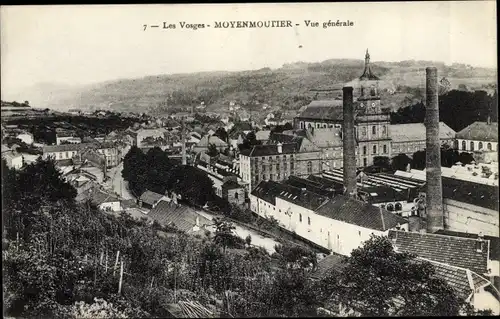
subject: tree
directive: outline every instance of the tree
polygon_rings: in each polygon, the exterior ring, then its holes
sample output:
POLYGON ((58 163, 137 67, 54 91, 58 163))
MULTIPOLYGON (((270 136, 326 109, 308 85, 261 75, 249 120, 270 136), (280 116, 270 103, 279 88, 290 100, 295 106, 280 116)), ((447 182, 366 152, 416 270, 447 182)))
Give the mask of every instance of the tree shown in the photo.
POLYGON ((472 154, 472 153, 463 152, 459 154, 458 161, 465 165, 471 164, 472 161, 476 161, 475 160, 472 154))
POLYGON ((399 154, 395 156, 394 156, 391 161, 391 166, 393 170, 395 170, 406 171, 408 163, 409 164, 411 164, 412 160, 405 154, 399 154))
POLYGON ((166 180, 167 189, 181 195, 183 199, 190 203, 198 205, 203 205, 208 202, 213 200, 216 196, 213 187, 213 181, 208 177, 204 171, 192 166, 175 166, 170 172, 166 180))
POLYGON ((215 131, 214 136, 220 137, 219 138, 222 140, 227 143, 228 141, 228 134, 225 129, 224 127, 220 127, 215 131))
POLYGON ((250 247, 252 239, 251 235, 249 234, 245 239, 245 241, 246 245, 250 247))
POLYGON ((387 169, 390 169, 390 161, 389 157, 385 156, 375 156, 373 160, 374 165, 380 167, 387 169))
POLYGON ((441 165, 444 167, 450 167, 454 165, 459 161, 459 155, 458 151, 453 149, 445 147, 441 149, 441 165))
POLYGON ((220 219, 213 219, 215 226, 216 230, 215 231, 214 242, 219 245, 223 247, 223 251, 225 252, 227 247, 232 247, 236 246, 237 247, 241 245, 241 239, 234 234, 235 226, 231 223, 227 221, 220 219))
POLYGON ((340 304, 352 309, 366 316, 387 316, 391 315, 406 316, 451 316, 458 315, 466 306, 466 302, 456 295, 455 291, 442 279, 436 277, 434 266, 426 261, 417 259, 415 255, 395 252, 391 242, 386 236, 372 236, 363 246, 353 250, 337 283, 333 285, 332 291, 340 304))
POLYGON ((210 143, 208 146, 207 153, 210 157, 215 157, 219 154, 219 150, 217 148, 215 144, 210 143))
POLYGON ((411 167, 418 170, 423 170, 426 166, 426 152, 424 151, 418 151, 414 153, 412 159, 411 167))

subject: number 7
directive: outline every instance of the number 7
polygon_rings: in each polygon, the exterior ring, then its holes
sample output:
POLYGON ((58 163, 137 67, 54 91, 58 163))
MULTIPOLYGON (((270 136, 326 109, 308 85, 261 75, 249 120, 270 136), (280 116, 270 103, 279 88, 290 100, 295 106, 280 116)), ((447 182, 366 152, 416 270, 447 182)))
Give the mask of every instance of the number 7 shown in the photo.
POLYGON ((146 23, 144 26, 144 30, 142 31, 145 31, 147 27, 146 23))

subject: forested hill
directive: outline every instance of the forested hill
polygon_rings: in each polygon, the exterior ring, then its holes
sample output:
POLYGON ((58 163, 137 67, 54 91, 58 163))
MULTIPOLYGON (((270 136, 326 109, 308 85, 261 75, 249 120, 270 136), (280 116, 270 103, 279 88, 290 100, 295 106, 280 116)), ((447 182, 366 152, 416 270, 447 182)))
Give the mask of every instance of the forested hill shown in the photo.
MULTIPOLYGON (((310 89, 340 89, 342 85, 359 77, 363 73, 364 60, 334 59, 316 63, 298 62, 284 65, 278 69, 263 68, 258 70, 234 72, 209 72, 185 74, 148 76, 141 78, 110 81, 77 89, 54 88, 46 85, 24 90, 17 95, 10 91, 11 100, 21 99, 30 101, 34 105, 62 110, 72 108, 108 108, 118 111, 149 111, 153 109, 163 111, 174 108, 190 108, 204 102, 208 110, 216 111, 227 108, 231 101, 249 107, 266 103, 274 107, 295 110, 307 103, 315 96, 310 89)), ((414 103, 415 95, 408 88, 423 88, 425 76, 425 66, 437 66, 440 77, 445 77, 451 82, 451 89, 466 85, 471 90, 487 88, 494 89, 496 81, 496 69, 475 68, 467 65, 454 64, 449 67, 439 62, 413 61, 395 62, 372 62, 372 69, 383 81, 382 87, 394 91, 386 99, 389 105, 396 108, 414 103)))

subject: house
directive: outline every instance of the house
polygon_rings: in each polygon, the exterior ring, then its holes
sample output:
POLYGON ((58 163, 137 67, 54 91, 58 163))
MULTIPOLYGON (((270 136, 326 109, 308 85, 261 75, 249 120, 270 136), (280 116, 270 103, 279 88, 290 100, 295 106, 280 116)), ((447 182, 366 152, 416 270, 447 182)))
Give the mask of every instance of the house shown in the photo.
MULTIPOLYGON (((223 184, 231 180, 236 182, 238 178, 235 172, 225 168, 217 163, 214 165, 210 164, 210 162, 205 162, 200 160, 197 164, 197 168, 201 170, 206 172, 208 177, 212 180, 215 193, 218 197, 224 198, 223 189, 223 184)), ((236 191, 231 192, 234 196, 234 192, 240 192, 236 191)), ((240 196, 239 194, 235 196, 240 196)))
POLYGON ((269 140, 271 132, 270 130, 260 130, 262 131, 258 131, 254 134, 256 135, 256 139, 260 141, 265 141, 269 140))
POLYGON ((490 248, 490 241, 483 238, 470 238, 426 233, 406 232, 391 230, 388 235, 396 251, 416 254, 420 259, 429 261, 435 266, 437 275, 449 282, 459 295, 479 309, 486 309, 490 308, 498 315, 500 308, 499 298, 500 294, 492 283, 492 278, 500 276, 497 269, 494 274, 491 269, 490 248))
POLYGON ((117 212, 122 210, 120 197, 109 193, 101 189, 97 188, 92 188, 84 195, 88 199, 101 210, 106 211, 117 212))
POLYGON ((51 157, 56 160, 61 160, 72 159, 73 161, 82 162, 85 158, 84 154, 88 154, 88 150, 91 149, 95 151, 106 163, 107 167, 112 167, 118 165, 120 158, 118 148, 112 143, 104 142, 106 143, 91 143, 69 144, 46 146, 43 147, 43 158, 45 159, 51 157))
POLYGON ((178 204, 173 200, 169 202, 161 200, 148 214, 148 217, 156 221, 163 226, 172 226, 183 232, 190 234, 194 234, 208 230, 213 231, 213 224, 210 220, 199 214, 191 208, 187 206, 178 204))
POLYGON ((371 234, 378 235, 386 235, 390 229, 408 229, 408 223, 405 219, 391 213, 386 210, 361 201, 340 195, 332 197, 323 196, 307 190, 282 183, 261 181, 250 195, 250 209, 258 215, 265 218, 274 218, 278 221, 280 226, 318 245, 338 254, 349 256, 352 250, 358 248, 365 241, 369 239, 371 234))
POLYGON ((147 190, 139 197, 138 203, 139 207, 142 207, 151 209, 155 207, 161 200, 165 200, 168 198, 164 195, 160 194, 147 190))
POLYGON ((222 191, 222 197, 226 199, 230 203, 232 203, 238 205, 243 205, 245 202, 245 187, 237 182, 233 180, 229 180, 224 183, 223 183, 221 187, 222 191))
POLYGON ((30 133, 25 131, 23 131, 14 136, 18 139, 29 145, 32 145, 34 141, 33 134, 30 133))
POLYGON ((143 146, 143 141, 146 139, 164 139, 165 135, 166 129, 162 128, 157 129, 153 128, 141 128, 137 130, 134 130, 130 129, 126 130, 127 134, 131 136, 133 139, 133 145, 139 147, 143 146))
MULTIPOLYGON (((426 147, 426 129, 424 123, 411 123, 407 124, 393 124, 389 125, 389 130, 391 138, 391 142, 392 154, 396 155, 399 154, 405 154, 411 157, 416 151, 423 151, 426 147)), ((439 122, 439 132, 441 144, 451 147, 455 146, 455 138, 456 132, 443 122, 439 122)))
POLYGON ((487 122, 481 122, 477 121, 457 133, 456 134, 456 139, 455 148, 462 151, 473 152, 476 161, 484 162, 487 163, 493 161, 498 161, 498 122, 491 122, 489 117, 487 122))
POLYGON ((2 158, 6 160, 7 166, 10 168, 17 169, 21 169, 24 165, 24 161, 23 156, 16 151, 9 148, 5 145, 2 144, 1 149, 1 154, 2 158))
POLYGON ((215 145, 215 146, 219 151, 223 151, 228 147, 227 143, 223 141, 218 137, 217 136, 205 135, 200 141, 196 146, 195 144, 194 148, 193 148, 195 152, 204 152, 208 150, 208 146, 211 144, 215 145))
POLYGON ((271 134, 271 140, 265 145, 255 145, 248 149, 242 150, 239 155, 240 172, 242 180, 247 183, 250 191, 262 180, 282 181, 291 175, 304 176, 321 172, 322 168, 322 163, 321 150, 305 138, 281 134, 271 134))

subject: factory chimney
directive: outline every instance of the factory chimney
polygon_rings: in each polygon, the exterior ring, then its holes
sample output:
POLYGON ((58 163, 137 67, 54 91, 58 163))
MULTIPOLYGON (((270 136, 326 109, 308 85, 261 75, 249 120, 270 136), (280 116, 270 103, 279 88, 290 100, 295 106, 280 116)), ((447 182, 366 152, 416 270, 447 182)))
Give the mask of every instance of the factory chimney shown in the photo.
POLYGON ((350 197, 356 197, 356 182, 357 184, 356 176, 355 137, 354 126, 355 118, 353 98, 353 87, 343 87, 343 160, 343 171, 345 194, 350 197))
POLYGON ((429 66, 426 70, 426 114, 425 118, 426 134, 426 178, 427 232, 432 233, 444 228, 444 219, 442 190, 441 167, 441 146, 439 135, 439 119, 438 90, 437 69, 429 66))

